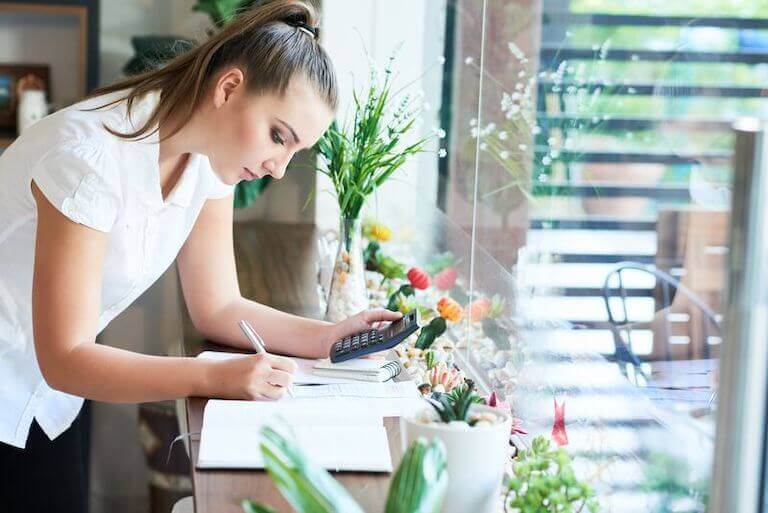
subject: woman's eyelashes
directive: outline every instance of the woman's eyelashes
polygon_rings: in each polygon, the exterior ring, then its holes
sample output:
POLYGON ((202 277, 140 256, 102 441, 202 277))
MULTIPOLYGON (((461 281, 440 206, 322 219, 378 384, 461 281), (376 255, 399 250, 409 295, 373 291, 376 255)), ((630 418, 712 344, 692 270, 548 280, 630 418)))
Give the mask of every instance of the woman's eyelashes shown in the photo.
POLYGON ((285 140, 282 136, 279 130, 273 128, 272 131, 272 138, 275 143, 285 146, 285 140))

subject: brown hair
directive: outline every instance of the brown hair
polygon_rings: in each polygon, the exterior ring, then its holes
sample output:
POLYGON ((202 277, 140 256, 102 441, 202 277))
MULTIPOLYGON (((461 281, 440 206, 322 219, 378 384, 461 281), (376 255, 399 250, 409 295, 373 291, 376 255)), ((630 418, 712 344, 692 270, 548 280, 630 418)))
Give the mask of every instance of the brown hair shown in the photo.
POLYGON ((235 64, 244 66, 247 91, 254 93, 284 93, 293 76, 304 75, 331 109, 335 111, 338 96, 336 78, 330 59, 317 40, 317 12, 312 5, 303 0, 268 0, 240 13, 203 43, 169 61, 164 67, 146 72, 97 89, 89 94, 88 98, 127 89, 131 89, 127 96, 96 108, 102 109, 126 100, 129 114, 135 101, 148 92, 160 89, 162 99, 143 125, 132 133, 119 133, 105 126, 110 133, 125 139, 139 139, 149 136, 154 125, 174 113, 180 120, 168 137, 179 131, 192 117, 208 85, 208 81, 218 70, 227 65, 235 64))

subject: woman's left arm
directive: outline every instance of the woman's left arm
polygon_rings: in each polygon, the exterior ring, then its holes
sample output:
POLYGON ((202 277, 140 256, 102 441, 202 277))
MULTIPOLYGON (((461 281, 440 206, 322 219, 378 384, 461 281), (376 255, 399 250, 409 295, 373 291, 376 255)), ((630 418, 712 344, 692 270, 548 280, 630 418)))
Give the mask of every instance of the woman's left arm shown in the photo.
POLYGON ((335 325, 324 321, 316 320, 285 313, 242 297, 238 283, 233 246, 233 200, 231 195, 223 198, 208 200, 203 207, 194 227, 178 256, 177 261, 184 298, 192 321, 198 331, 211 340, 239 348, 252 349, 250 345, 236 323, 244 318, 252 324, 263 338, 270 352, 312 358, 326 357, 333 342, 347 335, 368 329, 380 321, 391 321, 400 318, 400 314, 384 310, 368 310, 335 325))

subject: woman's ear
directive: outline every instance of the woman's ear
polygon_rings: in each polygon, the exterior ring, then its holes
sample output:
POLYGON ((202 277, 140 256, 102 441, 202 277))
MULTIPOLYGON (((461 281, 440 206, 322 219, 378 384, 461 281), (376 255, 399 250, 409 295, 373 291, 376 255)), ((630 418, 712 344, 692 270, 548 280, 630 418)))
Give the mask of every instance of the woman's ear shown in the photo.
POLYGON ((232 67, 223 72, 218 79, 214 92, 214 104, 215 108, 219 108, 228 101, 229 101, 233 93, 240 87, 244 87, 245 80, 243 71, 237 67, 232 67))

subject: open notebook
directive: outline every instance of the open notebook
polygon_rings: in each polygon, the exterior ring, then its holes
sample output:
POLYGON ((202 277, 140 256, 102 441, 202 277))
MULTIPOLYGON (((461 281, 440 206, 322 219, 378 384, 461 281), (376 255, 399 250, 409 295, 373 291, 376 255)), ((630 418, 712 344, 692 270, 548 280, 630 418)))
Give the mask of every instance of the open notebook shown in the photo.
MULTIPOLYGON (((319 384, 342 383, 352 381, 364 381, 381 382, 389 380, 397 376, 402 370, 400 363, 395 360, 388 361, 384 359, 372 358, 356 359, 338 363, 331 363, 328 358, 318 360, 290 357, 297 363, 298 369, 294 377, 294 384, 319 384)), ((245 355, 244 353, 236 353, 209 351, 203 351, 197 357, 212 359, 225 359, 241 357, 245 355)))
POLYGON ((198 468, 256 469, 264 467, 260 444, 259 430, 266 424, 288 425, 302 448, 314 462, 329 470, 391 472, 392 466, 387 436, 382 417, 372 410, 361 406, 359 402, 351 403, 339 398, 332 401, 279 401, 273 402, 209 400, 205 407, 200 447, 197 464, 198 468))

